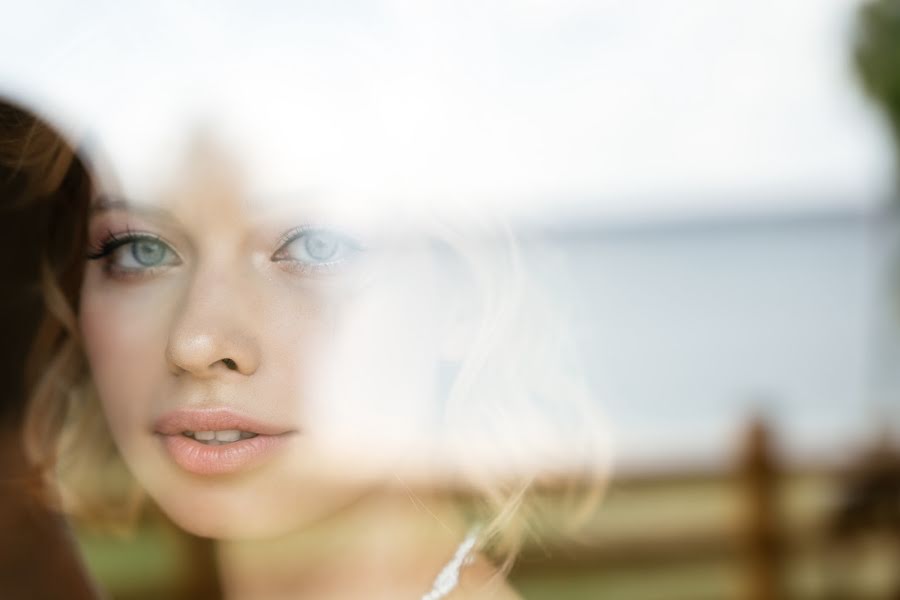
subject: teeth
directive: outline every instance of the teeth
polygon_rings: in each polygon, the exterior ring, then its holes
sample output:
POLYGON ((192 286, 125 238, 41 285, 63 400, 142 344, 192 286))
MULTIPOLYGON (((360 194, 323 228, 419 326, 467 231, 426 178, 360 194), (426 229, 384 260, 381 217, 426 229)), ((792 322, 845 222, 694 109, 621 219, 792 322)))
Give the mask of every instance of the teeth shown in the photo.
POLYGON ((216 431, 214 434, 216 440, 220 442, 234 442, 240 439, 241 433, 239 430, 224 430, 222 431, 216 431))
POLYGON ((236 430, 221 430, 219 431, 184 431, 183 435, 204 443, 208 445, 218 445, 230 443, 249 438, 256 437, 258 433, 236 430))

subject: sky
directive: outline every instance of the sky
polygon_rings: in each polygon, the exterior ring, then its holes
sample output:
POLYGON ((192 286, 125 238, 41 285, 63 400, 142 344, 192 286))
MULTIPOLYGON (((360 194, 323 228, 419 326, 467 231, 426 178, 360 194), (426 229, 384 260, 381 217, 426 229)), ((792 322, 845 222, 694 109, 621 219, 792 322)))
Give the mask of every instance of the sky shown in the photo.
POLYGON ((146 189, 177 161, 188 132, 201 125, 214 130, 241 152, 258 179, 260 193, 278 193, 297 184, 370 190, 492 203, 528 216, 570 216, 606 219, 874 207, 887 196, 891 183, 892 150, 881 115, 864 97, 854 79, 850 60, 856 0, 698 0, 675 3, 662 0, 566 0, 421 2, 386 0, 349 3, 263 2, 250 5, 233 2, 21 2, 0 25, 0 91, 36 108, 67 131, 77 143, 98 148, 116 170, 146 189))

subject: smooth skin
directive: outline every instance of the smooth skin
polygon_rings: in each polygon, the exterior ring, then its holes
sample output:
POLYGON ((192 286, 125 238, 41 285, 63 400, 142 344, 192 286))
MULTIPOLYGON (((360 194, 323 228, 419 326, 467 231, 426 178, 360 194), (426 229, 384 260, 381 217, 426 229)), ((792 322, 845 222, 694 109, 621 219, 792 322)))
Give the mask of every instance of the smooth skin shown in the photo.
MULTIPOLYGON (((186 531, 216 539, 224 589, 228 598, 420 598, 467 532, 453 505, 411 475, 424 467, 438 361, 443 358, 444 307, 442 285, 426 240, 414 234, 384 235, 399 230, 383 217, 354 218, 354 209, 321 195, 311 198, 285 193, 277 201, 253 196, 253 175, 237 167, 221 145, 208 142, 187 147, 151 195, 135 193, 125 183, 94 198, 89 227, 89 257, 81 294, 80 325, 92 377, 115 442, 136 479, 167 514, 186 531), (263 462, 227 475, 200 475, 183 470, 167 452, 152 424, 170 410, 207 408, 232 409, 287 430, 287 442, 263 462)), ((477 557, 450 598, 513 598, 518 597, 483 557, 477 557)))

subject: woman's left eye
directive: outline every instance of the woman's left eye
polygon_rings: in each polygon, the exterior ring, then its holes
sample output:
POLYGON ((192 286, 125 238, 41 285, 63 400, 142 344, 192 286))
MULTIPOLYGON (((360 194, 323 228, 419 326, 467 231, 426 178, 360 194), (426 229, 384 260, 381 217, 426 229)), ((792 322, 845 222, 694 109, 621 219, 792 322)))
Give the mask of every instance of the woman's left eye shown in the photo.
POLYGON ((350 237, 328 229, 307 228, 291 234, 273 255, 272 260, 277 262, 291 261, 309 269, 317 269, 321 270, 333 268, 349 259, 362 250, 361 245, 350 237))

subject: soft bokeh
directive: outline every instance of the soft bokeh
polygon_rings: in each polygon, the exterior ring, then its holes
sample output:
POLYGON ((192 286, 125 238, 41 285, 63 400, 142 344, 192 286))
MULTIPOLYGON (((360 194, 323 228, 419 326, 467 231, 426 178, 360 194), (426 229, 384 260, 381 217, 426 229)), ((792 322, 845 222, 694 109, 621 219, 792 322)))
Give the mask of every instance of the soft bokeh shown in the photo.
MULTIPOLYGON (((238 3, 29 3, 9 11, 0 25, 0 91, 57 125, 91 161, 105 184, 130 197, 152 197, 181 166, 196 131, 213 132, 245 174, 248 195, 294 202, 297 190, 365 223, 381 222, 400 207, 419 216, 439 214, 474 230, 484 215, 499 215, 516 238, 523 266, 566 327, 566 357, 582 366, 588 396, 603 419, 596 446, 615 454, 608 492, 576 542, 547 524, 518 562, 511 579, 526 599, 887 598, 897 593, 897 532, 900 327, 896 185, 896 35, 900 3, 889 0, 797 0, 792 2, 567 0, 554 2, 363 2, 348 4, 238 3)), ((151 511, 131 539, 121 541, 75 524, 90 571, 119 598, 148 598, 191 586, 186 557, 196 550, 151 511)), ((349 354, 367 339, 365 330, 353 330, 344 348, 349 354)), ((562 507, 562 492, 549 483, 546 505, 562 507)), ((604 469, 610 456, 593 456, 604 469)))

